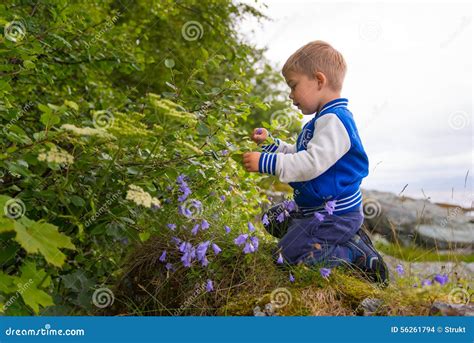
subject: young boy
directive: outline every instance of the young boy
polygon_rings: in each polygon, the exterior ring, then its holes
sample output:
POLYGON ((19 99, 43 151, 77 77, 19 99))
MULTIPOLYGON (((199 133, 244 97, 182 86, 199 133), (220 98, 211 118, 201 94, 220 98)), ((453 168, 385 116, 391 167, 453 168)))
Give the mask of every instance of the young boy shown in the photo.
MULTIPOLYGON (((372 281, 384 284, 388 283, 388 270, 382 258, 373 246, 368 236, 361 228, 364 219, 360 186, 362 179, 368 175, 368 159, 359 136, 352 114, 347 107, 348 100, 340 97, 342 86, 346 71, 346 64, 342 55, 328 43, 321 41, 315 41, 307 44, 295 52, 285 63, 282 73, 291 90, 289 97, 304 115, 315 115, 303 128, 294 146, 274 138, 263 128, 255 128, 251 137, 257 144, 264 143, 271 137, 274 141, 262 146, 263 152, 249 152, 244 154, 243 163, 247 171, 265 173, 277 176, 281 182, 288 183, 294 190, 294 205, 288 206, 289 202, 276 208, 282 213, 289 214, 288 229, 278 244, 279 259, 291 264, 304 263, 308 265, 321 264, 331 268, 344 263, 354 266, 363 271, 372 281)), ((268 217, 264 217, 264 224, 269 225, 268 217)), ((278 216, 278 221, 282 222, 284 216, 278 216)))

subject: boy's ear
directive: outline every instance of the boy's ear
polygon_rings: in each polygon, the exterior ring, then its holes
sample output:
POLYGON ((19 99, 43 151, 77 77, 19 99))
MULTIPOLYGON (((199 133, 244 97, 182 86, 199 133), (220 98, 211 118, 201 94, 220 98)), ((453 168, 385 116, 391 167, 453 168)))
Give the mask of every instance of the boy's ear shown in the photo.
POLYGON ((316 72, 315 75, 315 79, 317 80, 319 88, 321 89, 322 87, 326 85, 327 81, 327 79, 325 75, 321 72, 316 72))

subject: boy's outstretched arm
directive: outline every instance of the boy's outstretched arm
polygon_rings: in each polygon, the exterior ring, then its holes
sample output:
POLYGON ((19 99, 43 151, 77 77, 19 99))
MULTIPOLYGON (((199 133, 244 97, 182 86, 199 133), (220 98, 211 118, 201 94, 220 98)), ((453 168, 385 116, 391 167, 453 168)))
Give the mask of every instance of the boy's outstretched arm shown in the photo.
POLYGON ((340 119, 334 114, 326 114, 315 123, 314 133, 312 138, 307 145, 307 149, 296 153, 287 154, 279 153, 258 153, 254 152, 244 154, 244 161, 247 171, 256 171, 276 175, 281 181, 286 183, 307 181, 315 178, 322 174, 339 160, 344 154, 348 152, 351 146, 350 138, 346 129, 340 119))
POLYGON ((277 138, 274 138, 266 129, 262 128, 255 128, 252 133, 251 138, 254 142, 258 144, 266 143, 268 144, 261 145, 262 151, 265 152, 291 153, 296 153, 296 144, 290 144, 283 141, 277 138))

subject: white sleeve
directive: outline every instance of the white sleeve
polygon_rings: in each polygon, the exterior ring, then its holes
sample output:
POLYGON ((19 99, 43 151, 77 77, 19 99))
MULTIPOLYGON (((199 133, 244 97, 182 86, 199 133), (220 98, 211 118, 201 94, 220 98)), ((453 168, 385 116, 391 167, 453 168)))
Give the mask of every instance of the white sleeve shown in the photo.
POLYGON ((277 153, 282 153, 286 154, 290 153, 294 153, 297 151, 296 146, 296 144, 290 144, 283 141, 270 135, 270 137, 273 141, 273 143, 268 145, 263 145, 262 147, 262 151, 266 152, 277 153))
POLYGON ((260 172, 263 172, 276 175, 281 181, 286 183, 307 181, 315 178, 322 174, 338 161, 342 156, 348 152, 351 146, 349 135, 342 121, 338 118, 336 114, 330 113, 323 116, 315 122, 314 133, 312 139, 308 142, 307 149, 296 153, 285 154, 283 153, 276 153, 272 154, 262 153, 259 163, 260 172))

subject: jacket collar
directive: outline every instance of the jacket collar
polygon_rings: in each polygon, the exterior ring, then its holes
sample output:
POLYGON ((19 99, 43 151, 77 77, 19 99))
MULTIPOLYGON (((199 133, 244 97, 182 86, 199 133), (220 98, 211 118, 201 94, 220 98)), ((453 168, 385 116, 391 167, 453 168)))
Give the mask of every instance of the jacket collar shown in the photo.
POLYGON ((315 117, 317 117, 325 113, 327 113, 336 108, 341 107, 347 107, 348 103, 348 99, 344 98, 336 98, 338 99, 334 99, 326 103, 316 115, 315 117))

